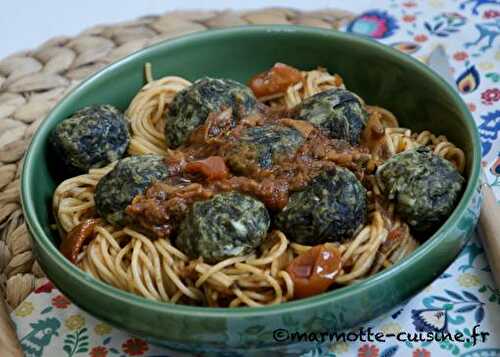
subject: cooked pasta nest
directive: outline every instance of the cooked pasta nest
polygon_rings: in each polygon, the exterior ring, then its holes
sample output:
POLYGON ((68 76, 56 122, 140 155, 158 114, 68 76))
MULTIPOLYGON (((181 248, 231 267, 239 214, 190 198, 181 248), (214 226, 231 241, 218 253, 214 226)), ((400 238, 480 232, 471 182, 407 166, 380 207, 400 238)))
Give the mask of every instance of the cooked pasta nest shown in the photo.
MULTIPOLYGON (((281 230, 270 231, 267 238, 256 254, 226 259, 212 266, 199 259, 191 259, 175 247, 169 239, 159 239, 153 240, 131 227, 120 228, 114 227, 101 220, 95 229, 97 235, 83 250, 78 259, 78 266, 93 277, 115 287, 156 301, 218 307, 257 306, 282 303, 291 300, 294 295, 294 284, 286 268, 293 259, 312 247, 290 242, 281 230)), ((350 241, 340 244, 331 242, 341 253, 342 269, 335 280, 338 285, 352 284, 396 263, 413 252, 419 244, 411 235, 408 226, 395 215, 393 203, 370 204, 368 222, 350 241), (397 228, 402 233, 397 241, 388 239, 389 233, 397 228)), ((131 136, 128 155, 154 154, 167 155, 170 151, 164 143, 164 112, 177 93, 192 84, 184 78, 170 75, 153 81, 150 66, 146 65, 147 84, 136 94, 125 113, 130 122, 131 136)), ((61 235, 65 235, 86 219, 97 217, 94 198, 95 188, 100 179, 113 168, 114 163, 104 168, 92 169, 85 174, 67 179, 58 186, 54 194, 53 209, 61 235)), ((409 129, 399 127, 396 117, 386 109, 370 106, 370 115, 378 115, 384 127, 384 137, 380 144, 389 156, 422 145, 431 147, 433 152, 453 162, 459 171, 463 173, 465 162, 464 153, 443 136, 436 136, 428 131, 414 133, 409 129)), ((260 100, 273 108, 292 108, 308 97, 330 88, 345 88, 340 76, 329 74, 324 68, 302 73, 305 80, 289 87, 286 91, 260 100)), ((381 192, 376 180, 372 180, 368 198, 381 197, 381 192)), ((377 160, 380 151, 378 147, 371 150, 372 159, 377 160)))

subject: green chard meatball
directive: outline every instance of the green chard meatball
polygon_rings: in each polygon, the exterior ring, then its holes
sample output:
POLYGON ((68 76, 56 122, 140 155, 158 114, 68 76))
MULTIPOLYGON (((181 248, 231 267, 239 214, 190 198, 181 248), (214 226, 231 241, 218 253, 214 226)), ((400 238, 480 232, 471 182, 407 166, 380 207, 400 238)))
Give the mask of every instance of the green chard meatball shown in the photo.
POLYGON ((293 155, 304 142, 302 134, 297 130, 290 127, 273 124, 268 124, 258 127, 251 127, 243 130, 242 134, 238 141, 231 147, 228 157, 228 163, 232 170, 239 174, 248 174, 252 166, 264 169, 269 169, 278 162, 280 158, 293 155))
POLYGON ((102 218, 114 225, 122 226, 130 222, 125 211, 127 207, 132 201, 135 196, 142 194, 153 182, 163 180, 169 176, 169 171, 162 157, 148 154, 148 155, 133 156, 125 158, 119 161, 113 169, 99 181, 96 187, 95 198, 97 211, 102 218))
POLYGON ((127 121, 122 113, 117 109, 110 105, 97 105, 83 108, 57 125, 50 138, 51 144, 64 162, 67 167, 72 171, 87 172, 89 169, 102 167, 123 157, 127 149, 129 141, 129 134, 127 121))
POLYGON ((242 118, 254 112, 256 105, 256 99, 251 90, 243 84, 229 79, 215 79, 208 77, 195 81, 192 85, 178 93, 170 105, 166 117, 165 133, 167 145, 171 148, 176 148, 183 144, 193 130, 204 123, 210 113, 219 112, 228 108, 232 108, 234 121, 233 126, 242 118))
POLYGON ((434 228, 450 215, 458 200, 465 180, 449 161, 433 153, 429 148, 422 146, 393 156, 378 168, 376 174, 377 180, 386 196, 396 202, 396 212, 416 231, 424 231, 434 228))
POLYGON ((263 203, 251 197, 235 192, 220 193, 208 200, 195 202, 190 211, 181 224, 176 240, 176 244, 179 249, 192 258, 202 257, 207 263, 216 263, 227 258, 245 255, 253 252, 263 242, 270 224, 270 217, 263 203))
POLYGON ((362 105, 358 97, 351 92, 343 89, 331 89, 316 94, 304 100, 296 109, 297 119, 308 121, 323 131, 325 134, 334 139, 343 139, 353 145, 359 144, 361 134, 366 124, 367 118, 367 114, 362 105))
POLYGON ((337 166, 336 169, 323 173, 311 181, 311 183, 302 190, 292 194, 287 205, 276 217, 276 224, 292 241, 303 244, 314 245, 326 242, 341 241, 352 238, 353 234, 365 223, 367 215, 367 202, 366 191, 355 175, 348 170, 337 166))

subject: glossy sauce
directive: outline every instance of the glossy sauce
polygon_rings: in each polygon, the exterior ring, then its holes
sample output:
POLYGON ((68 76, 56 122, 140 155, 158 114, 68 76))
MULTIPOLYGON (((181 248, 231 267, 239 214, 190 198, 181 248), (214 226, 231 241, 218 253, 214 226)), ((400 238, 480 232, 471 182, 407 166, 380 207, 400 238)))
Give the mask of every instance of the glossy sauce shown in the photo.
POLYGON ((158 237, 169 237, 173 235, 187 212, 194 202, 208 199, 221 192, 236 191, 252 196, 262 201, 271 212, 277 212, 286 206, 290 193, 304 187, 315 177, 325 170, 332 170, 338 164, 351 169, 362 177, 360 165, 368 156, 366 150, 360 147, 354 148, 342 140, 329 139, 313 126, 306 122, 284 117, 289 113, 272 112, 262 107, 259 113, 245 118, 234 128, 228 129, 232 113, 230 109, 210 115, 206 122, 192 133, 185 145, 171 153, 165 160, 172 175, 164 182, 156 182, 142 195, 136 196, 126 210, 127 214, 140 226, 158 237), (280 157, 277 163, 269 169, 262 169, 253 158, 251 152, 241 158, 248 172, 247 176, 235 176, 225 163, 233 145, 237 145, 243 129, 263 124, 270 123, 292 127, 299 131, 305 140, 303 144, 293 155, 280 157))
MULTIPOLYGON (((286 205, 290 194, 305 187, 312 179, 326 170, 334 170, 337 164, 352 170, 359 179, 363 179, 365 165, 369 157, 368 151, 364 146, 353 147, 343 140, 330 139, 310 123, 292 119, 293 111, 278 111, 259 103, 255 113, 241 119, 237 124, 233 119, 234 114, 230 108, 209 115, 204 123, 192 132, 183 146, 175 150, 171 150, 165 159, 171 175, 166 181, 153 183, 143 195, 136 196, 125 211, 137 225, 159 237, 169 237, 174 235, 183 218, 194 202, 208 199, 221 192, 236 191, 252 196, 262 201, 271 213, 281 211, 286 205), (263 169, 255 158, 256 154, 250 146, 238 152, 238 164, 245 168, 245 176, 237 176, 229 167, 228 160, 234 147, 239 144, 243 131, 248 128, 270 124, 290 127, 297 130, 303 138, 303 144, 291 155, 284 154, 274 159, 272 167, 263 169)), ((278 63, 268 71, 257 75, 251 79, 250 86, 258 98, 286 90, 292 84, 303 80, 300 70, 278 63)))

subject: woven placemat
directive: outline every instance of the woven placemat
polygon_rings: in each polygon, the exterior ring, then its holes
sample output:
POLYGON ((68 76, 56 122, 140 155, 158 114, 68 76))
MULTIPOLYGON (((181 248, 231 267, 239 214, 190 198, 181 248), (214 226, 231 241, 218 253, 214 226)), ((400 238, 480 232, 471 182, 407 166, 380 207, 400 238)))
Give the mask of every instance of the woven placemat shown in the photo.
POLYGON ((46 115, 67 92, 85 78, 112 62, 151 44, 185 34, 208 29, 251 24, 298 24, 326 28, 337 28, 353 17, 349 12, 331 9, 306 12, 282 8, 269 8, 261 10, 237 12, 233 11, 176 11, 157 16, 146 16, 133 21, 110 25, 99 25, 84 31, 76 37, 59 37, 51 39, 36 49, 19 52, 0 61, 0 289, 10 307, 14 308, 21 303, 43 278, 44 274, 32 255, 32 246, 20 206, 20 172, 23 156, 33 134, 46 115))

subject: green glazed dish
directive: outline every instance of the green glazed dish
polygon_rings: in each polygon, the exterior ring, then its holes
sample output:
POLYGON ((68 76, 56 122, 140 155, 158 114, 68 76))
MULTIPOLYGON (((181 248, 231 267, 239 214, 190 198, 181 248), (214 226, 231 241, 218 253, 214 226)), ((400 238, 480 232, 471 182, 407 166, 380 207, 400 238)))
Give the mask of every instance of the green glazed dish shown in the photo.
POLYGON ((480 145, 475 124, 467 108, 454 90, 424 65, 404 54, 371 40, 333 31, 294 26, 254 26, 210 31, 187 36, 149 47, 111 65, 84 82, 61 101, 42 124, 34 137, 25 159, 22 177, 22 202, 27 224, 33 237, 35 253, 44 271, 60 290, 85 311, 113 325, 171 348, 202 352, 228 350, 246 353, 251 350, 279 349, 296 352, 308 346, 291 346, 293 341, 284 339, 287 333, 277 329, 288 329, 289 333, 339 331, 374 318, 417 293, 439 275, 455 258, 473 231, 478 217, 480 201, 479 189, 480 145), (52 195, 56 186, 63 178, 58 158, 50 155, 48 137, 56 124, 82 107, 92 104, 111 104, 123 110, 144 83, 143 68, 145 61, 152 64, 155 78, 167 75, 179 75, 191 80, 205 76, 231 78, 245 83, 254 74, 269 68, 276 62, 283 62, 302 69, 312 69, 321 65, 342 76, 348 88, 362 97, 367 103, 382 106, 396 114, 401 125, 419 131, 426 129, 445 135, 465 152, 467 159, 466 171, 467 185, 458 206, 440 229, 404 261, 359 283, 309 298, 274 306, 255 308, 205 308, 159 303, 116 289, 91 277, 66 260, 57 248, 58 236, 50 227, 52 221, 52 195))

